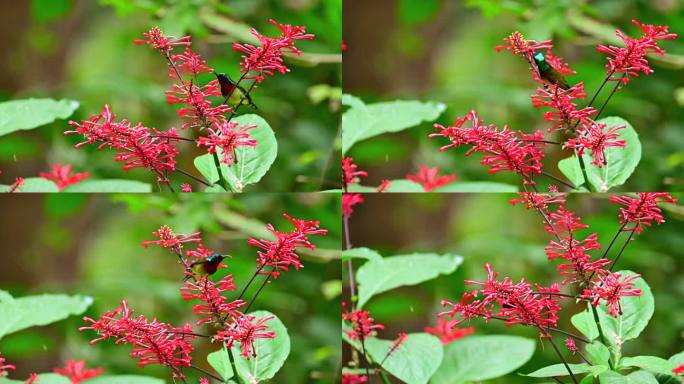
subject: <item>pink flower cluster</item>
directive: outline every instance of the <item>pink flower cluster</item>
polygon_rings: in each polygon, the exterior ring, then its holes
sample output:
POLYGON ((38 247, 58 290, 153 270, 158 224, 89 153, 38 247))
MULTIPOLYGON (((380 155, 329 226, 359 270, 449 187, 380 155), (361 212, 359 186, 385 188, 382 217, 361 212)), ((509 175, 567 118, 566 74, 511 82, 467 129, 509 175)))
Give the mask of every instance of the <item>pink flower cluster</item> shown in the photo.
POLYGON ((639 192, 636 197, 628 195, 619 196, 613 195, 609 198, 610 201, 624 206, 619 209, 620 211, 619 217, 621 222, 625 226, 624 230, 629 231, 633 230, 637 233, 641 233, 645 227, 653 226, 653 222, 660 224, 665 221, 661 209, 657 204, 666 203, 676 203, 677 199, 664 192, 639 192))
POLYGON ((232 347, 236 341, 240 343, 241 353, 248 361, 251 357, 256 357, 256 352, 253 348, 253 345, 256 340, 262 338, 275 338, 275 332, 267 330, 266 322, 272 319, 274 316, 266 316, 258 319, 253 315, 245 315, 235 318, 231 324, 226 326, 225 330, 218 332, 214 339, 225 341, 228 348, 232 347))
POLYGON ((60 191, 68 186, 69 186, 77 183, 86 179, 90 176, 88 172, 78 173, 71 173, 72 165, 68 164, 64 166, 58 163, 55 163, 49 173, 47 172, 41 172, 40 177, 54 182, 57 186, 60 191))
POLYGON ((345 334, 352 340, 364 340, 375 335, 376 331, 384 329, 384 325, 376 324, 374 318, 370 317, 370 312, 366 310, 354 310, 350 312, 345 312, 343 307, 342 320, 348 324, 350 330, 344 330, 345 334))
POLYGON ((407 175, 405 179, 421 184, 425 192, 430 192, 438 188, 446 185, 456 180, 458 176, 454 175, 439 175, 439 167, 434 167, 432 168, 422 165, 416 175, 407 175))
POLYGON ((447 320, 443 318, 439 318, 437 324, 433 327, 425 327, 424 332, 431 334, 439 338, 442 344, 445 345, 469 335, 475 332, 475 327, 469 327, 459 328, 457 325, 457 321, 451 320, 447 320))
POLYGON ((239 147, 256 147, 257 141, 251 137, 248 131, 257 127, 256 125, 247 125, 241 126, 235 122, 229 122, 215 125, 216 129, 209 129, 209 137, 200 137, 197 142, 197 145, 207 147, 207 153, 216 153, 218 148, 222 151, 223 156, 221 161, 230 167, 233 163, 238 164, 238 159, 235 152, 239 147))
POLYGON ((228 274, 217 281, 213 281, 208 277, 198 277, 188 270, 186 274, 191 274, 183 287, 180 288, 182 298, 187 301, 194 299, 198 300, 202 303, 197 304, 192 307, 194 313, 201 318, 195 323, 199 326, 205 323, 223 323, 226 318, 239 318, 244 315, 237 310, 246 304, 243 300, 239 299, 229 301, 222 293, 229 291, 235 291, 236 287, 234 283, 232 274, 228 274))
POLYGON ((66 364, 64 368, 57 368, 53 369, 53 372, 61 375, 66 377, 70 380, 72 384, 79 384, 84 381, 88 380, 101 375, 105 370, 102 368, 94 368, 90 369, 86 368, 86 363, 82 359, 81 361, 69 360, 66 364))

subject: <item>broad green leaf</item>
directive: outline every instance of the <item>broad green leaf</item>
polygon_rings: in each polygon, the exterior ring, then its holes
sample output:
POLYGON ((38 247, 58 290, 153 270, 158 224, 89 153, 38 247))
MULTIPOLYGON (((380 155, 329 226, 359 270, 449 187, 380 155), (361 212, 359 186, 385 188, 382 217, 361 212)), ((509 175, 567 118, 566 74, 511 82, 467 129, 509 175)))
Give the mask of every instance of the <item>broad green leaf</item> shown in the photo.
MULTIPOLYGON (((249 114, 236 117, 233 121, 243 125, 257 125, 257 127, 249 131, 251 137, 257 141, 256 147, 247 147, 243 146, 236 149, 234 155, 238 162, 230 167, 221 162, 221 170, 222 174, 229 184, 232 191, 241 193, 247 185, 257 183, 267 173, 277 156, 277 144, 274 132, 265 120, 257 115, 249 114)), ((206 154, 195 158, 194 163, 199 172, 212 184, 218 182, 219 178, 212 154, 206 154)), ((219 158, 223 157, 219 149, 219 158)))
POLYGON ((445 348, 442 363, 430 382, 436 384, 455 384, 469 382, 477 382, 502 376, 519 368, 531 358, 535 349, 535 340, 516 336, 500 335, 489 335, 485 336, 470 336, 449 343, 445 348))
MULTIPOLYGON (((39 384, 69 384, 72 382, 65 376, 60 375, 53 373, 39 373, 39 379, 34 383, 39 384)), ((0 378, 0 384, 23 384, 25 381, 17 380, 13 380, 1 377, 0 378)), ((132 384, 138 384, 137 383, 130 383, 132 384)), ((153 382, 149 384, 154 384, 153 382)))
POLYGON ((625 376, 613 371, 608 371, 603 373, 599 375, 599 380, 601 384, 658 384, 657 379, 650 373, 646 371, 641 370, 628 374, 630 375, 625 376))
MULTIPOLYGON (((544 377, 565 376, 569 376, 568 370, 562 363, 545 367, 531 373, 524 375, 531 377, 544 377)), ((592 366, 585 363, 579 364, 568 364, 569 367, 574 375, 586 373, 590 373, 595 376, 600 374, 602 372, 609 369, 607 366, 592 366)))
MULTIPOLYGON (((641 277, 634 280, 634 288, 641 290, 641 295, 624 297, 620 299, 623 314, 616 318, 607 313, 607 308, 604 303, 597 308, 600 322, 608 342, 618 350, 621 345, 627 340, 636 339, 645 328, 652 316, 654 311, 654 299, 650 289, 646 282, 641 277)), ((631 271, 620 271, 622 277, 636 274, 631 271)))
MULTIPOLYGON (((684 352, 680 352, 680 353, 674 355, 669 358, 668 361, 675 364, 676 366, 683 365, 684 365, 684 352)), ((680 383, 684 380, 683 379, 678 377, 674 379, 676 383, 680 383)), ((672 373, 669 374, 672 375, 672 373)))
POLYGON ((383 340, 376 338, 370 338, 366 340, 365 345, 367 351, 374 361, 379 363, 383 361, 382 367, 391 374, 406 383, 417 384, 422 384, 427 383, 439 366, 442 360, 443 352, 443 348, 439 339, 431 335, 424 333, 411 333, 407 338, 390 356, 385 359, 393 344, 393 340, 383 340))
POLYGON ((359 309, 374 295, 402 286, 411 286, 434 278, 442 274, 451 274, 462 262, 462 257, 450 254, 442 255, 427 253, 414 253, 414 254, 395 256, 367 262, 360 267, 357 272, 358 293, 359 297, 358 305, 359 309))
POLYGON ((234 375, 226 349, 223 347, 218 350, 207 355, 207 361, 218 374, 225 380, 232 378, 234 375))
POLYGON ((437 102, 401 101, 382 102, 371 104, 365 104, 359 99, 345 94, 342 100, 344 104, 352 107, 343 113, 342 120, 342 148, 343 154, 347 153, 355 143, 384 133, 397 132, 417 125, 423 122, 431 122, 438 118, 445 109, 445 105, 437 102))
POLYGON ((576 314, 571 317, 571 323, 586 337, 590 340, 596 339, 599 335, 598 328, 591 313, 589 309, 576 314))
POLYGON ((491 182, 459 182, 457 181, 436 189, 433 191, 438 193, 443 192, 459 192, 470 193, 493 192, 501 193, 518 192, 519 188, 517 186, 503 183, 491 182))
MULTIPOLYGON (((423 187, 419 184, 409 180, 403 179, 398 179, 394 180, 390 180, 390 186, 384 192, 391 193, 405 193, 424 192, 423 187)), ((354 184, 348 187, 348 192, 353 193, 373 193, 377 192, 377 187, 373 187, 365 186, 358 184, 354 184)))
MULTIPOLYGON (((57 185, 53 182, 49 180, 38 177, 34 178, 28 178, 24 179, 24 183, 14 192, 16 193, 48 193, 59 192, 57 185)), ((0 185, 0 192, 7 192, 10 186, 6 185, 0 185)))
POLYGON ((363 247, 355 248, 342 251, 342 260, 354 258, 360 258, 373 261, 381 261, 382 257, 377 251, 363 247))
POLYGON ((594 341, 593 343, 586 345, 587 358, 592 364, 599 365, 608 365, 609 360, 611 355, 609 349, 604 345, 598 341, 594 341))
POLYGON ((77 101, 63 99, 57 100, 47 98, 41 99, 32 99, 13 100, 4 102, 0 102, 0 136, 20 130, 29 130, 52 122, 58 119, 65 119, 71 115, 79 105, 77 101))
POLYGON ((88 384, 163 384, 166 382, 161 379, 152 377, 135 375, 105 375, 86 380, 88 384))
POLYGON ((132 180, 127 180, 110 179, 106 180, 86 180, 69 186, 63 189, 62 192, 81 193, 148 193, 152 191, 152 187, 150 184, 132 180))
POLYGON ((625 357, 620 360, 620 367, 638 367, 656 374, 668 375, 673 376, 672 370, 678 366, 675 363, 655 356, 637 356, 633 357, 625 357))
POLYGON ((261 338, 256 340, 253 345, 253 350, 258 356, 252 357, 248 360, 240 354, 240 348, 237 344, 232 348, 238 375, 248 383, 256 383, 273 378, 286 360, 290 351, 290 339, 287 330, 281 321, 274 315, 267 311, 256 311, 251 313, 258 319, 268 316, 273 316, 273 318, 267 321, 268 330, 276 332, 276 339, 267 339, 261 338))
POLYGON ((70 296, 62 294, 47 294, 23 297, 11 299, 5 292, 0 297, 0 338, 6 335, 29 327, 46 325, 63 319, 71 315, 77 315, 83 313, 92 302, 92 298, 80 295, 70 296))
MULTIPOLYGON (((598 122, 607 124, 607 128, 622 125, 626 125, 626 127, 618 131, 619 138, 626 141, 626 147, 608 147, 605 151, 606 165, 600 168, 591 164, 592 158, 588 152, 583 155, 586 170, 589 181, 595 191, 601 192, 605 192, 614 187, 624 184, 634 171, 639 163, 641 156, 641 146, 638 135, 631 125, 624 119, 617 117, 608 117, 598 121, 598 122)), ((583 184, 583 179, 578 159, 574 156, 559 162, 559 168, 564 175, 576 185, 583 184)))

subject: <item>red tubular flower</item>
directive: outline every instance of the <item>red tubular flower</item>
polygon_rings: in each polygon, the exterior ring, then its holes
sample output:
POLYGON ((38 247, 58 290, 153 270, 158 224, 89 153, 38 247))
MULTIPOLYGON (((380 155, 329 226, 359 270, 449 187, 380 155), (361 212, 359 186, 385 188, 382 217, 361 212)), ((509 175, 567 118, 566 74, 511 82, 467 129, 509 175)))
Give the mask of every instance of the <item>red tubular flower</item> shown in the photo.
POLYGON ((108 147, 119 151, 114 161, 125 163, 123 169, 145 168, 155 172, 158 176, 159 181, 166 182, 165 172, 175 170, 175 161, 178 151, 174 144, 178 142, 177 135, 174 129, 164 132, 160 132, 155 129, 151 130, 139 123, 133 126, 125 119, 115 123, 116 116, 112 114, 109 106, 105 105, 101 114, 92 116, 87 120, 83 120, 81 124, 70 120, 69 124, 74 130, 66 131, 65 134, 82 134, 86 140, 76 145, 77 148, 86 144, 99 143, 98 149, 108 147))
POLYGON ((170 53, 174 46, 179 45, 188 47, 191 45, 190 36, 185 36, 178 38, 171 36, 165 36, 158 27, 155 27, 142 35, 147 39, 138 39, 134 40, 134 44, 147 44, 158 50, 163 55, 167 55, 170 53))
POLYGON ((536 291, 532 289, 532 285, 522 279, 517 283, 513 283, 511 279, 507 277, 500 281, 495 280, 499 274, 495 272, 489 264, 484 264, 488 275, 487 282, 464 281, 468 284, 480 285, 482 288, 463 295, 462 300, 458 303, 454 303, 444 300, 441 305, 453 307, 448 311, 442 312, 437 316, 454 316, 459 313, 460 318, 454 320, 454 324, 459 324, 470 318, 481 317, 487 320, 491 318, 496 317, 503 320, 505 325, 523 324, 539 328, 556 327, 560 307, 554 294, 561 291, 556 283, 549 287, 535 285, 536 291), (483 299, 473 299, 481 294, 483 299))
POLYGON ((343 307, 342 320, 347 322, 351 330, 346 330, 344 331, 351 340, 360 340, 365 339, 376 334, 376 330, 384 329, 384 325, 379 324, 375 324, 375 319, 370 316, 370 312, 366 310, 355 310, 351 312, 345 312, 343 307))
POLYGON ((70 185, 75 184, 83 180, 88 178, 90 176, 88 172, 70 174, 72 167, 71 163, 64 166, 58 163, 55 163, 49 173, 45 172, 40 172, 40 177, 54 182, 57 186, 59 190, 61 190, 70 185))
POLYGON ((72 384, 78 384, 82 382, 102 374, 104 370, 103 368, 86 369, 85 361, 77 361, 70 359, 66 364, 65 368, 57 368, 53 369, 53 372, 61 375, 66 377, 70 379, 72 384))
POLYGON ((241 70, 244 79, 254 79, 258 84, 265 79, 265 75, 274 76, 275 72, 286 73, 290 71, 284 64, 282 56, 287 53, 291 54, 300 55, 301 51, 294 46, 295 40, 309 39, 313 39, 314 35, 305 33, 305 27, 280 24, 271 19, 270 22, 280 30, 281 35, 274 38, 270 38, 262 35, 255 29, 251 29, 251 34, 258 39, 260 46, 254 46, 250 44, 243 44, 233 43, 233 49, 246 55, 242 55, 241 70), (249 74, 254 71, 257 74, 249 74))
POLYGON ((386 360, 388 358, 395 352, 399 349, 402 344, 408 339, 408 335, 404 332, 400 332, 397 337, 393 342, 392 345, 386 355, 384 359, 386 360))
POLYGON ((406 179, 422 185, 425 192, 430 192, 437 188, 441 187, 457 179, 456 175, 445 175, 439 176, 439 167, 437 166, 432 168, 422 165, 416 175, 407 175, 406 179))
POLYGON ((255 125, 247 125, 241 126, 235 122, 229 122, 227 123, 215 124, 216 129, 209 129, 209 137, 200 137, 197 142, 198 146, 206 146, 208 153, 216 153, 218 147, 223 151, 222 161, 229 167, 238 163, 238 159, 235 155, 235 150, 240 147, 256 147, 257 141, 251 137, 248 131, 258 127, 255 125))
POLYGON ((674 376, 683 376, 684 378, 684 365, 680 365, 678 366, 671 371, 676 375, 674 376))
POLYGON ((113 338, 117 340, 114 344, 130 344, 134 347, 129 356, 139 359, 138 365, 142 367, 152 364, 167 366, 173 371, 174 377, 182 377, 181 367, 191 366, 191 354, 193 350, 192 341, 196 337, 191 334, 192 326, 187 324, 180 328, 176 328, 166 323, 159 322, 155 319, 149 321, 142 315, 133 318, 134 311, 129 308, 127 303, 124 299, 118 308, 112 311, 106 311, 97 321, 86 316, 83 320, 91 325, 79 328, 79 331, 94 330, 100 337, 91 340, 90 345, 102 340, 113 338))
POLYGON ((182 298, 187 301, 193 299, 199 300, 203 303, 192 306, 194 313, 201 318, 197 322, 198 326, 206 323, 219 322, 228 317, 240 317, 242 314, 236 310, 245 305, 244 301, 239 299, 230 302, 222 294, 227 291, 234 291, 236 287, 233 281, 233 276, 229 274, 215 282, 206 277, 197 280, 191 279, 187 280, 184 286, 180 288, 182 298))
POLYGON ((188 107, 180 108, 176 112, 185 122, 181 127, 181 129, 210 127, 214 124, 224 124, 226 121, 225 114, 232 111, 230 107, 226 105, 213 106, 212 101, 205 99, 210 96, 221 96, 217 79, 201 87, 194 85, 192 79, 191 81, 174 84, 172 90, 165 91, 167 98, 167 103, 173 104, 179 103, 188 105, 188 107))
POLYGON ((23 383, 25 384, 36 384, 39 379, 39 375, 35 373, 30 373, 30 375, 28 379, 23 383))
POLYGON ((14 183, 9 186, 7 192, 10 193, 18 192, 25 183, 25 179, 20 177, 16 178, 14 183))
POLYGON ((524 192, 517 194, 521 197, 510 199, 510 203, 514 205, 518 203, 525 205, 527 209, 534 208, 540 210, 546 210, 549 204, 564 204, 565 200, 566 194, 562 193, 553 193, 545 194, 547 193, 524 192))
POLYGON ((358 166, 353 163, 353 159, 350 157, 346 157, 342 159, 342 184, 345 191, 350 186, 356 183, 359 183, 361 177, 366 177, 368 176, 367 172, 363 171, 357 170, 358 166))
POLYGON ((296 219, 284 214, 283 216, 295 226, 294 230, 290 232, 281 232, 277 230, 269 223, 266 228, 276 237, 275 241, 251 238, 248 240, 248 244, 263 249, 258 251, 257 266, 261 274, 268 274, 276 278, 279 276, 280 271, 288 271, 291 266, 298 270, 303 266, 296 251, 302 248, 315 249, 315 246, 308 240, 308 236, 313 235, 326 235, 328 231, 325 229, 319 229, 319 221, 311 221, 296 219), (262 271, 267 267, 272 267, 271 271, 262 271))
POLYGON ((629 231, 633 230, 637 233, 641 233, 645 226, 651 227, 654 222, 660 224, 665 221, 662 211, 657 205, 661 203, 676 203, 677 199, 664 192, 639 192, 636 197, 625 195, 621 196, 611 195, 608 201, 626 206, 620 208, 620 212, 619 216, 621 224, 625 225, 624 230, 629 231), (626 225, 631 224, 631 226, 626 225))
POLYGON ((188 193, 192 192, 192 188, 189 184, 185 183, 184 183, 182 184, 181 185, 181 191, 184 192, 188 193))
POLYGON ((666 52, 658 46, 658 40, 672 39, 676 39, 677 35, 672 33, 668 33, 669 26, 657 26, 639 23, 638 21, 633 19, 631 22, 642 30, 643 35, 636 39, 628 36, 618 29, 615 34, 624 42, 625 47, 598 45, 597 50, 610 56, 607 58, 606 71, 610 81, 619 81, 626 85, 629 81, 631 76, 638 76, 640 72, 647 75, 653 72, 645 56, 649 54, 658 54, 662 55, 666 52))
POLYGON ((368 377, 366 376, 347 373, 343 373, 342 376, 342 384, 358 384, 367 383, 368 381, 368 377))
POLYGON ((606 130, 606 123, 601 123, 592 122, 588 124, 583 124, 582 128, 578 133, 576 138, 568 140, 564 146, 567 148, 574 148, 580 156, 588 149, 593 159, 591 163, 600 168, 606 165, 607 161, 605 157, 605 149, 608 147, 626 147, 626 141, 617 138, 620 137, 617 131, 625 128, 627 125, 613 126, 606 130))
POLYGON ((627 296, 641 296, 641 290, 633 288, 634 284, 633 281, 641 276, 637 274, 623 277, 618 271, 614 273, 609 273, 604 276, 599 277, 596 281, 593 281, 591 287, 584 290, 581 297, 591 301, 592 305, 598 306, 602 299, 608 308, 608 313, 612 315, 616 318, 623 313, 620 303, 621 298, 627 296))
POLYGON ((266 322, 274 318, 273 316, 266 316, 258 319, 253 315, 244 315, 239 317, 234 317, 231 323, 226 323, 226 327, 224 331, 219 331, 214 338, 217 340, 223 340, 226 344, 228 348, 232 347, 236 341, 240 343, 241 353, 247 360, 257 356, 256 352, 253 348, 253 345, 256 340, 262 338, 268 338, 273 339, 276 335, 274 331, 265 331, 268 329, 266 322))
POLYGON ((199 384, 210 384, 210 382, 207 378, 203 377, 201 377, 199 381, 199 384))
POLYGON ((169 226, 164 225, 152 234, 159 239, 157 240, 146 241, 141 244, 145 247, 147 247, 154 244, 164 249, 170 249, 176 252, 180 252, 183 247, 183 243, 200 243, 201 239, 199 231, 188 235, 174 233, 169 226))
POLYGON ((353 205, 360 204, 364 202, 363 196, 360 194, 356 194, 342 193, 342 212, 344 216, 350 217, 353 213, 353 205))
POLYGON ((570 69, 568 64, 564 62, 562 58, 555 56, 552 51, 549 50, 545 55, 545 59, 547 63, 563 76, 573 75, 577 72, 571 69, 570 69))
POLYGON ((456 321, 449 321, 439 317, 437 324, 433 327, 425 327, 424 332, 431 334, 439 338, 443 346, 446 345, 454 341, 469 335, 475 332, 475 328, 471 327, 461 328, 457 327, 456 321))
POLYGON ((1 357, 0 358, 0 377, 6 377, 8 374, 7 370, 15 370, 16 368, 15 366, 10 364, 6 364, 6 359, 1 357))
POLYGON ((481 163, 489 166, 488 173, 494 173, 504 171, 512 171, 522 176, 525 184, 533 184, 532 176, 541 173, 544 143, 540 141, 543 137, 543 133, 538 131, 531 135, 512 131, 505 126, 501 129, 491 125, 484 125, 475 111, 471 111, 464 118, 457 118, 452 126, 447 127, 437 124, 433 127, 439 132, 428 135, 430 138, 443 137, 450 139, 450 144, 441 147, 440 151, 465 144, 473 147, 467 151, 466 155, 479 151, 484 153, 481 163), (471 126, 464 129, 463 124, 471 120, 471 126))
POLYGON ((588 117, 595 114, 596 110, 590 106, 579 110, 573 100, 579 99, 583 99, 587 96, 584 90, 584 83, 579 83, 565 90, 555 85, 550 85, 537 88, 537 93, 531 96, 532 103, 535 108, 539 108, 545 106, 554 109, 543 114, 546 121, 556 123, 548 129, 549 132, 569 127, 573 121, 579 121, 587 124, 593 121, 588 117))
POLYGON ((566 338, 565 341, 566 346, 570 352, 572 352, 574 355, 578 350, 574 340, 570 338, 566 338))
POLYGON ((537 42, 534 40, 525 40, 523 35, 520 32, 516 31, 506 38, 503 39, 506 45, 495 46, 495 50, 498 52, 505 49, 515 55, 519 55, 528 60, 536 51, 543 50, 550 50, 553 46, 551 40, 546 40, 541 42, 537 42))
POLYGON ((383 179, 380 185, 376 190, 377 193, 381 193, 385 192, 391 187, 391 183, 389 180, 385 179, 383 179))
MULTIPOLYGON (((194 77, 204 73, 214 72, 212 68, 207 66, 206 63, 199 54, 195 54, 188 46, 182 54, 178 54, 171 56, 172 61, 175 62, 181 74, 189 75, 194 77)), ((182 81, 172 69, 169 74, 171 78, 182 81)))

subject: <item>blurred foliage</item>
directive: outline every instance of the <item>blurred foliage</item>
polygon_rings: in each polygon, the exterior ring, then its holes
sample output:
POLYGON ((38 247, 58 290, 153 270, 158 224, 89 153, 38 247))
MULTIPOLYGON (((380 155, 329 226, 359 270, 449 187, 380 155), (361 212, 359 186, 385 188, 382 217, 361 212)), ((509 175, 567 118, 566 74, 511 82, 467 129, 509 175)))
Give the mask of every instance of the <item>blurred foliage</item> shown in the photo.
MULTIPOLYGON (((250 191, 312 191, 334 187, 338 184, 340 143, 338 139, 341 69, 339 53, 341 44, 341 0, 242 0, 232 1, 206 0, 34 0, 6 5, 5 11, 14 18, 4 28, 16 39, 0 63, 0 100, 41 96, 66 97, 79 101, 81 106, 71 118, 78 121, 100 112, 104 104, 109 104, 117 116, 158 128, 179 127, 180 121, 173 108, 167 104, 163 91, 172 87, 164 60, 151 49, 131 43, 156 24, 166 33, 174 35, 193 34, 193 46, 216 71, 237 75, 241 56, 231 48, 232 43, 253 39, 248 30, 253 27, 267 35, 273 36, 278 30, 267 21, 271 18, 283 23, 306 26, 317 38, 299 44, 305 53, 300 60, 286 59, 292 72, 267 79, 253 94, 258 113, 275 129, 279 147, 278 158, 266 177, 250 191)), ((61 121, 30 132, 17 133, 0 139, 0 166, 8 183, 16 177, 29 177, 49 168, 52 162, 73 163, 75 172, 89 171, 94 179, 125 178, 150 182, 154 177, 142 170, 126 172, 115 162, 111 151, 87 148, 73 149, 79 138, 62 136, 68 125, 61 121)), ((184 145, 178 166, 197 175, 191 160, 202 152, 190 145, 184 145)), ((199 79, 203 83, 210 81, 212 76, 208 74, 199 79)), ((188 181, 178 174, 178 183, 188 181)))
MULTIPOLYGON (((351 240, 355 247, 368 247, 386 255, 420 252, 449 253, 464 256, 463 264, 453 273, 416 286, 401 288, 377 295, 366 306, 378 323, 386 325, 383 334, 392 335, 401 332, 418 332, 436 323, 436 314, 442 311, 440 300, 457 300, 465 290, 464 279, 480 281, 486 280, 485 263, 491 263, 496 271, 517 281, 523 277, 530 282, 546 285, 560 281, 556 268, 558 263, 548 261, 543 249, 550 239, 544 230, 538 212, 508 203, 513 194, 366 194, 365 203, 354 210, 350 223, 351 240)), ((666 220, 664 224, 647 229, 626 248, 617 266, 621 270, 631 270, 641 274, 650 286, 655 297, 655 314, 638 341, 627 342, 623 349, 625 355, 654 355, 667 358, 684 350, 684 240, 681 235, 684 228, 684 206, 667 204, 664 208, 666 220)), ((575 211, 591 229, 585 231, 597 232, 604 248, 619 227, 618 207, 608 202, 608 194, 578 195, 569 196, 567 207, 575 211)), ((536 338, 539 332, 522 326, 508 327, 497 321, 485 322, 477 320, 462 325, 476 327, 476 334, 508 334, 536 338)), ((538 344, 534 357, 518 371, 527 373, 559 361, 553 350, 538 344)), ((570 323, 570 317, 585 307, 565 302, 558 328, 577 332, 570 323)), ((489 383, 530 383, 530 379, 510 374, 503 378, 485 381, 489 383)), ((581 362, 578 356, 568 355, 574 364, 581 362)), ((363 261, 354 260, 356 267, 363 261)))
MULTIPOLYGON (((0 254, 0 287, 17 296, 46 292, 76 293, 91 296, 94 301, 85 316, 96 317, 104 311, 116 307, 124 297, 135 311, 174 324, 197 321, 190 304, 181 299, 178 289, 183 282, 176 258, 157 248, 142 248, 141 242, 152 238, 151 233, 165 223, 181 234, 199 230, 208 248, 231 254, 227 268, 216 273, 232 273, 239 290, 255 270, 256 249, 245 242, 250 236, 267 237, 266 223, 272 223, 277 229, 290 230, 290 224, 280 214, 287 213, 295 217, 319 220, 329 234, 312 240, 319 248, 313 252, 301 252, 305 268, 284 273, 260 294, 254 308, 274 312, 287 327, 292 343, 291 355, 273 382, 299 383, 311 381, 331 383, 340 357, 339 323, 341 283, 339 279, 340 196, 317 194, 253 194, 236 197, 207 194, 159 195, 26 195, 0 199, 0 210, 9 214, 3 216, 2 250, 0 254), (24 211, 20 219, 11 216, 14 211, 24 211)), ((76 331, 83 321, 74 317, 53 325, 31 329, 7 336, 0 341, 0 352, 17 367, 16 377, 27 377, 28 373, 48 371, 70 358, 87 360, 89 366, 103 366, 107 374, 136 374, 156 376, 168 379, 168 371, 151 365, 142 370, 128 355, 130 348, 105 342, 90 346, 91 333, 76 331)), ((203 340, 197 342, 193 362, 206 369, 211 369, 204 358, 217 346, 203 340)), ((248 298, 259 287, 252 286, 248 298)))
MULTIPOLYGON (((344 10, 345 21, 343 34, 348 48, 344 54, 344 91, 360 97, 367 103, 398 99, 413 100, 418 99, 444 102, 448 108, 436 122, 445 125, 474 108, 486 122, 527 132, 548 127, 541 112, 532 107, 529 97, 536 89, 525 62, 506 53, 495 53, 494 47, 513 31, 520 30, 529 40, 553 39, 556 54, 568 61, 577 74, 568 78, 571 83, 584 81, 588 95, 593 94, 605 77, 605 55, 596 52, 596 44, 616 44, 615 28, 619 28, 635 36, 640 31, 629 21, 634 18, 645 23, 667 25, 681 37, 662 43, 667 55, 649 57, 655 72, 648 76, 640 76, 613 97, 602 116, 622 116, 634 126, 642 143, 643 157, 631 179, 619 190, 684 190, 684 110, 682 106, 684 55, 684 2, 671 0, 656 1, 640 0, 564 0, 554 1, 532 0, 469 0, 465 1, 437 0, 380 0, 376 1, 348 0, 344 10)), ((433 130, 429 122, 420 126, 397 134, 389 134, 360 144, 349 153, 370 176, 367 184, 376 185, 383 179, 400 178, 418 169, 420 165, 440 166, 443 172, 459 174, 461 181, 480 180, 519 183, 517 176, 500 173, 490 176, 479 162, 479 155, 464 157, 465 148, 439 153, 440 142, 426 138, 433 130)), ((554 150, 547 153, 546 168, 559 177, 556 163, 570 154, 554 150)), ((540 178, 541 190, 550 181, 540 178)), ((605 92, 597 100, 602 101, 609 92, 605 92)))

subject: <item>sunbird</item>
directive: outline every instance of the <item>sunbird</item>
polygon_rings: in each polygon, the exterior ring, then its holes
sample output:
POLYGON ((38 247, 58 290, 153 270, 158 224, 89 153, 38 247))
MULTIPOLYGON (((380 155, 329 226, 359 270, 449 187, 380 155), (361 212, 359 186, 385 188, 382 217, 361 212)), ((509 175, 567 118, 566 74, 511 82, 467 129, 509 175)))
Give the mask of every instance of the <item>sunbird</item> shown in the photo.
POLYGON ((253 102, 251 97, 244 88, 232 80, 228 74, 214 72, 215 76, 217 77, 222 95, 231 106, 236 106, 240 103, 244 105, 248 105, 255 109, 259 109, 253 102))
POLYGON ((214 253, 209 256, 203 260, 198 261, 191 264, 189 268, 196 275, 202 277, 213 275, 217 270, 222 261, 228 256, 217 253, 214 253))
POLYGON ((533 56, 534 63, 536 64, 540 77, 547 82, 551 84, 555 84, 563 89, 567 89, 570 87, 565 78, 546 61, 544 54, 540 52, 536 52, 533 56))

